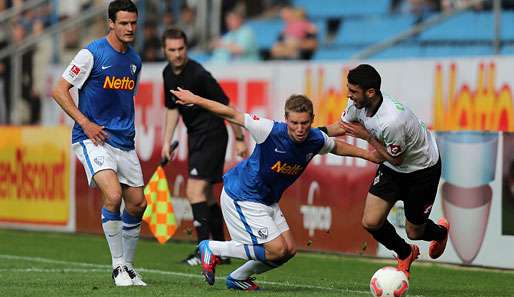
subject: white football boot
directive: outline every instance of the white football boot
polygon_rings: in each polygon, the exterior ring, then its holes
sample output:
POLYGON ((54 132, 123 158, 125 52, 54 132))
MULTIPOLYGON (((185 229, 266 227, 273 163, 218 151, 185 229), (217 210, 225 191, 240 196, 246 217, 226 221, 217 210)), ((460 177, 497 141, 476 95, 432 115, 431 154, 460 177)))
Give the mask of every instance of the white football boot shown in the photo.
POLYGON ((122 266, 124 267, 124 269, 131 279, 134 286, 147 286, 147 285, 142 279, 140 275, 135 270, 134 268, 130 269, 126 266, 122 266))
POLYGON ((113 281, 116 286, 132 286, 133 282, 131 278, 128 273, 124 270, 123 266, 120 265, 113 269, 112 276, 113 281))

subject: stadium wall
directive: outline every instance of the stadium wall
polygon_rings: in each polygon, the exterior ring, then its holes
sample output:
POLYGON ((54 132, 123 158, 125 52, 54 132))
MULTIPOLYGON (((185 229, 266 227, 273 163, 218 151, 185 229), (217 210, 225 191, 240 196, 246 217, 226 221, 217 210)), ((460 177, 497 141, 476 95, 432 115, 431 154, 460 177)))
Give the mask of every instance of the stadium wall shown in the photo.
MULTIPOLYGON (((448 249, 440 260, 446 262, 509 268, 514 268, 514 256, 510 251, 514 243, 514 188, 513 184, 514 136, 514 123, 512 89, 514 82, 513 57, 480 57, 471 59, 411 60, 379 62, 373 64, 383 76, 382 91, 396 97, 414 110, 423 121, 435 131, 443 159, 443 175, 437 200, 430 216, 435 219, 442 215, 449 217, 453 224, 448 249)), ((281 204, 300 249, 361 254, 391 257, 391 253, 380 246, 360 227, 360 218, 366 193, 374 174, 375 165, 362 160, 333 156, 317 156, 297 183, 286 192, 281 204)), ((331 63, 269 63, 222 65, 212 64, 206 66, 221 83, 235 106, 250 113, 278 120, 283 119, 283 104, 290 93, 305 93, 314 101, 316 114, 315 125, 322 125, 337 121, 347 101, 346 72, 355 65, 332 61, 331 63)), ((136 102, 137 146, 146 179, 150 177, 158 163, 162 139, 162 127, 164 122, 162 76, 163 64, 144 64, 136 102)), ((175 237, 179 239, 192 240, 192 213, 185 197, 185 181, 187 177, 186 148, 186 129, 180 124, 176 136, 181 142, 177 157, 166 169, 170 184, 179 228, 175 237)), ((100 200, 97 192, 87 189, 83 167, 79 163, 75 170, 76 178, 77 232, 101 232, 99 216, 100 200)), ((403 236, 403 210, 400 202, 393 210, 390 218, 403 236)), ((45 106, 51 121, 67 121, 50 100, 45 106)), ((226 170, 237 162, 231 138, 226 159, 226 170)), ((350 138, 345 140, 365 148, 367 143, 350 138)), ((422 245, 422 258, 427 259, 427 245, 422 245)))

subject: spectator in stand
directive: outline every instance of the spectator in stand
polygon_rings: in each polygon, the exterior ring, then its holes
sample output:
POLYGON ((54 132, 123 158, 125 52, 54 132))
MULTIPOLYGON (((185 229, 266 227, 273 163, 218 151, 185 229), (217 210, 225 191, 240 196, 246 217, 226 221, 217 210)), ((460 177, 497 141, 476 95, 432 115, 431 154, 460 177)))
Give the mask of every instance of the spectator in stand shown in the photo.
POLYGON ((318 45, 317 38, 317 27, 307 19, 303 10, 295 8, 291 6, 284 6, 281 11, 281 16, 284 21, 284 28, 277 42, 273 46, 271 52, 272 59, 295 59, 310 60, 318 45))
POLYGON ((258 50, 254 32, 250 27, 244 24, 244 16, 241 10, 234 10, 226 14, 225 20, 228 30, 221 38, 215 40, 212 45, 214 49, 212 57, 212 61, 220 62, 239 61, 258 61, 259 59, 258 50))
POLYGON ((179 20, 177 26, 185 33, 188 38, 188 47, 190 50, 197 46, 200 38, 200 33, 195 23, 196 15, 196 10, 190 6, 184 5, 181 9, 179 20))
POLYGON ((144 39, 144 43, 142 53, 142 60, 145 62, 153 62, 160 61, 164 60, 161 48, 160 39, 158 35, 157 26, 153 21, 147 20, 144 25, 143 33, 144 39))

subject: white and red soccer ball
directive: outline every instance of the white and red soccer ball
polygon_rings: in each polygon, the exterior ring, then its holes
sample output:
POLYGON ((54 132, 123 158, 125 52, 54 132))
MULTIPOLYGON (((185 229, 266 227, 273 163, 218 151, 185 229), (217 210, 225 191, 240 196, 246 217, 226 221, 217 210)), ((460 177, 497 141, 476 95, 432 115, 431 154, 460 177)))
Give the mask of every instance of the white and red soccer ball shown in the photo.
POLYGON ((406 296, 409 286, 409 282, 407 277, 404 272, 401 271, 394 267, 386 266, 376 271, 373 275, 370 282, 370 288, 372 296, 379 297, 402 297, 406 296))

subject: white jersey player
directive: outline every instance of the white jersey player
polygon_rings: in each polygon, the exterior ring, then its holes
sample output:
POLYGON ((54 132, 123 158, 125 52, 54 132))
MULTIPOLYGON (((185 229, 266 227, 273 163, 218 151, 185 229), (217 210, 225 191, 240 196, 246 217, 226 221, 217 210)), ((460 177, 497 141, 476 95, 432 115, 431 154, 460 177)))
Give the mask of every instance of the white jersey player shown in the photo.
POLYGON ((407 235, 410 239, 431 241, 429 254, 433 258, 438 258, 444 251, 448 236, 449 224, 446 218, 441 218, 436 225, 429 217, 436 196, 441 173, 441 163, 437 146, 430 132, 411 110, 395 99, 380 92, 381 79, 379 73, 370 65, 362 64, 348 72, 349 103, 341 118, 341 122, 322 129, 332 136, 347 134, 364 139, 380 152, 386 161, 378 167, 377 172, 366 199, 362 223, 364 228, 380 243, 397 254, 398 268, 410 276, 410 266, 419 255, 419 247, 415 244, 409 245, 397 234, 393 225, 387 219, 387 215, 397 200, 403 200, 406 219, 405 223, 407 235))

